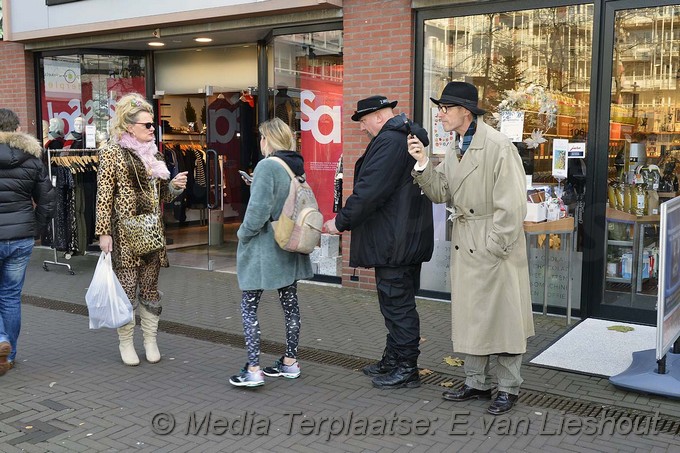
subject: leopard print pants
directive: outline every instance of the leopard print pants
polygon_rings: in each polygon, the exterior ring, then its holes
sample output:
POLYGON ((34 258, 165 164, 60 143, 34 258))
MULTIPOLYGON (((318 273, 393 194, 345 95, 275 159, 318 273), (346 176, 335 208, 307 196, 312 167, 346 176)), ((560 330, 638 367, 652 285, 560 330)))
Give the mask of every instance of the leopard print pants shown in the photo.
POLYGON ((116 275, 134 308, 138 308, 138 301, 151 313, 157 316, 161 314, 162 309, 161 302, 161 295, 158 289, 158 281, 160 269, 160 260, 157 253, 154 258, 137 267, 133 268, 124 268, 115 270, 116 275))

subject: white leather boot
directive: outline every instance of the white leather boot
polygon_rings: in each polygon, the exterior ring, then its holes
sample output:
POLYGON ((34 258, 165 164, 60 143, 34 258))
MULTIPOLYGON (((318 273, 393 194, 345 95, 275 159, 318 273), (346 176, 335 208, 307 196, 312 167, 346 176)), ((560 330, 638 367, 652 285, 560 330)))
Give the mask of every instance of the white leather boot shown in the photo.
POLYGON ((149 363, 158 363, 161 359, 161 355, 158 348, 156 339, 159 321, 159 317, 151 313, 141 305, 139 311, 141 322, 141 326, 143 334, 146 359, 149 363))
POLYGON ((133 337, 135 324, 135 319, 133 315, 133 319, 127 324, 117 329, 119 340, 119 349, 123 363, 128 366, 137 366, 140 362, 134 347, 133 337))

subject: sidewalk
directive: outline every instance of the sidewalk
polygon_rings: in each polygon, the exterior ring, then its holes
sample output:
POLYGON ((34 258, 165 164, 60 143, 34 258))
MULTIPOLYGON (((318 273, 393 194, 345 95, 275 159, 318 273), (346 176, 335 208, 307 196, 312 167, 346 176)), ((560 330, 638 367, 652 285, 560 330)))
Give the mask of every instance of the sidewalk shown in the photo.
MULTIPOLYGON (((176 267, 161 270, 160 289, 165 293, 159 345, 164 358, 159 364, 125 368, 120 361, 114 330, 88 331, 84 295, 98 257, 74 257, 69 261, 76 274, 70 276, 64 267, 50 266, 50 273, 42 270, 42 260, 52 260, 51 250, 35 249, 24 289, 23 323, 17 367, 0 379, 3 399, 0 409, 0 452, 29 451, 189 451, 298 452, 487 451, 679 451, 680 402, 617 390, 604 379, 525 365, 523 393, 515 411, 495 419, 485 413, 488 402, 474 401, 456 404, 441 400, 442 383, 460 383, 463 369, 447 365, 443 359, 451 353, 449 304, 439 301, 419 300, 423 341, 419 366, 431 371, 420 390, 376 390, 357 368, 381 356, 385 330, 374 293, 335 286, 301 283, 299 289, 302 320, 301 347, 302 378, 295 380, 268 378, 264 387, 246 390, 231 387, 226 380, 245 363, 240 315, 240 294, 235 275, 176 267), (637 413, 653 427, 646 435, 624 434, 637 413), (168 435, 158 434, 168 427, 167 415, 173 416, 175 429, 168 435), (595 436, 583 428, 592 425, 595 436), (658 421, 650 418, 658 411, 658 421)), ((275 292, 265 292, 258 314, 262 328, 264 366, 276 359, 284 342, 283 321, 275 292)), ((535 315, 537 336, 531 339, 526 361, 566 330, 564 318, 535 315)), ((143 356, 140 330, 136 331, 137 352, 143 356)))

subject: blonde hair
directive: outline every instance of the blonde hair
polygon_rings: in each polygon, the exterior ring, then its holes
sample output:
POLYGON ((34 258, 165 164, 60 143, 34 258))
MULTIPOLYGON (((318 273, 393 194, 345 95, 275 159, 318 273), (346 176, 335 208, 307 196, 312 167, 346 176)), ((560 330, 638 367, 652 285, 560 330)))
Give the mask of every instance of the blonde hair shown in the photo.
POLYGON ((259 133, 265 137, 273 151, 284 150, 296 151, 296 143, 292 129, 283 121, 277 117, 259 124, 259 133))
POLYGON ((137 93, 130 93, 121 97, 117 102, 115 106, 115 118, 112 125, 111 135, 116 138, 120 138, 123 134, 127 132, 127 126, 135 123, 139 114, 143 112, 147 112, 153 116, 154 114, 153 108, 149 102, 141 95, 137 93))

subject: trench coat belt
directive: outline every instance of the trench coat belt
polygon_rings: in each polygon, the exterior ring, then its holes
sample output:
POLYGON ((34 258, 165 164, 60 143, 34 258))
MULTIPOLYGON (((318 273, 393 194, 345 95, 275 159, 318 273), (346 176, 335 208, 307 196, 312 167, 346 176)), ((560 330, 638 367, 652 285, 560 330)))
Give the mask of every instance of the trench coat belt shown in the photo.
POLYGON ((450 216, 449 218, 456 228, 460 228, 463 235, 465 234, 466 244, 470 246, 470 251, 477 251, 477 246, 472 231, 472 227, 468 221, 473 221, 491 218, 494 217, 492 213, 484 215, 472 215, 461 213, 456 209, 450 216))

